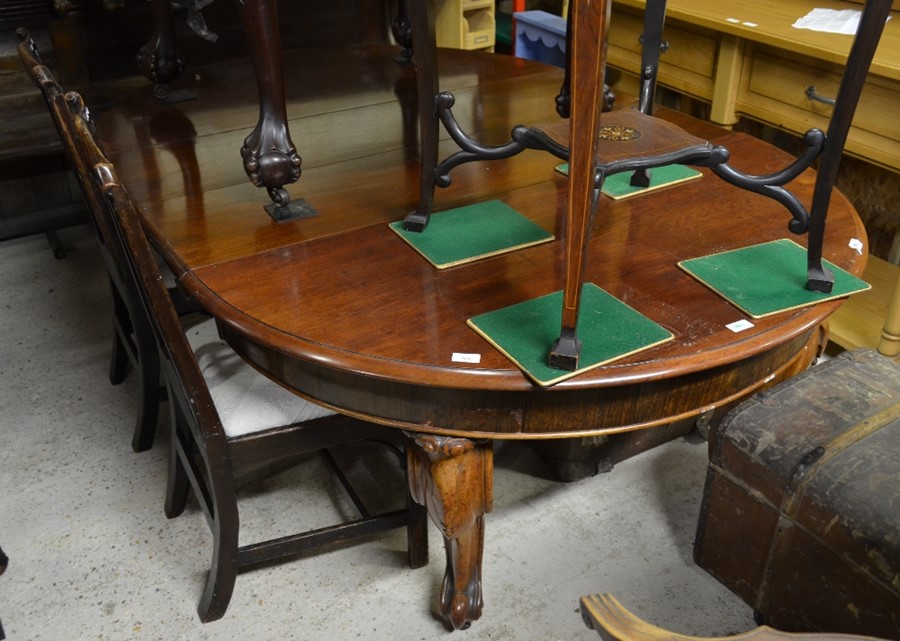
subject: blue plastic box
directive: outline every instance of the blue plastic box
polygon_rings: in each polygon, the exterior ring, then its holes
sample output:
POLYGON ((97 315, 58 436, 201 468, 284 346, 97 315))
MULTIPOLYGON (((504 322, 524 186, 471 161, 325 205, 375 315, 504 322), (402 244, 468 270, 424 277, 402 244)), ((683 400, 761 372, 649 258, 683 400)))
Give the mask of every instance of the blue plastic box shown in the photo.
POLYGON ((566 20, 559 16, 538 10, 518 12, 513 14, 516 28, 514 53, 516 57, 543 62, 560 67, 565 67, 566 35, 566 20))

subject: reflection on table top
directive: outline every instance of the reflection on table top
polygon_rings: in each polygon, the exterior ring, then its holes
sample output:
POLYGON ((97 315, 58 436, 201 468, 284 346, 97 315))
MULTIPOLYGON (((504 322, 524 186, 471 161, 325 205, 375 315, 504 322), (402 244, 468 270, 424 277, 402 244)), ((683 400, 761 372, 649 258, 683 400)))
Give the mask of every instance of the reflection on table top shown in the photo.
MULTIPOLYGON (((289 123, 303 161, 303 175, 290 189, 293 199, 304 198, 319 212, 314 218, 277 223, 262 210, 268 196, 248 183, 236 151, 257 116, 251 68, 242 60, 197 71, 190 80, 198 99, 173 105, 154 103, 147 92, 127 98, 98 116, 98 135, 142 211, 153 239, 191 292, 224 322, 227 337, 248 360, 298 391, 350 412, 435 432, 453 426, 474 433, 522 434, 530 431, 516 408, 600 402, 615 388, 622 407, 602 419, 587 411, 588 425, 534 425, 532 434, 568 434, 647 425, 714 402, 764 378, 773 364, 754 359, 784 347, 779 366, 839 303, 828 303, 755 321, 753 328, 737 334, 725 327, 745 315, 677 269, 677 261, 786 236, 789 214, 771 200, 731 187, 707 172, 700 180, 615 203, 604 197, 594 224, 587 278, 674 333, 676 340, 577 376, 548 390, 537 390, 519 370, 465 325, 468 317, 561 289, 565 178, 553 169, 560 162, 546 153, 526 152, 508 160, 464 165, 453 171, 451 187, 436 192, 435 211, 497 197, 556 235, 558 241, 438 272, 387 229, 415 206, 418 182, 414 68, 397 64, 393 48, 363 47, 323 52, 285 51, 289 123), (375 386, 398 385, 391 410, 365 399, 343 400, 348 383, 329 379, 341 373, 375 386), (438 402, 483 407, 483 420, 406 409, 396 395, 427 400, 432 412, 438 402), (683 403, 663 408, 671 391, 689 383, 693 390, 683 403), (451 362, 453 353, 481 354, 480 365, 451 362), (505 400, 469 397, 482 392, 513 394, 505 400), (301 364, 302 373, 289 373, 287 363, 301 364), (625 386, 637 386, 621 398, 625 386)), ((555 120, 553 99, 563 78, 561 70, 500 55, 441 50, 441 86, 457 96, 454 111, 463 128, 486 144, 505 143, 513 126, 555 120)), ((760 141, 667 111, 666 117, 731 149, 733 164, 753 174, 781 169, 791 157, 760 141)), ((850 239, 866 235, 849 202, 837 194, 829 214, 825 257, 857 275, 865 259, 847 246, 850 239)), ((792 185, 806 203, 812 194, 812 173, 806 173, 792 185)), ((449 140, 442 141, 441 158, 456 150, 449 140)))

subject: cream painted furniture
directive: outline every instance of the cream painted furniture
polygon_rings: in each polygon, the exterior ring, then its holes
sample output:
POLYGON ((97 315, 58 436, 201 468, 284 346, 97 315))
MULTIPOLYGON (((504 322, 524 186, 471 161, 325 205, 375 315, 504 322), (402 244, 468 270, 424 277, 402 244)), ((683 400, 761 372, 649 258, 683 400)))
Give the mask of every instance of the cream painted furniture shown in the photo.
POLYGON ((869 256, 863 278, 872 286, 871 290, 855 295, 829 318, 830 333, 829 340, 844 349, 848 350, 864 347, 876 347, 881 354, 893 357, 900 353, 900 271, 897 266, 874 256, 869 256))
MULTIPOLYGON (((852 37, 791 28, 794 21, 814 8, 860 9, 859 3, 831 0, 669 0, 664 38, 669 45, 661 57, 659 84, 711 104, 711 121, 728 127, 744 116, 801 135, 813 126, 825 129, 832 107, 807 95, 813 86, 814 96, 834 98, 852 37)), ((863 93, 845 149, 847 153, 900 173, 900 13, 895 12, 886 26, 863 93)), ((642 19, 645 0, 615 0, 608 55, 609 64, 630 74, 636 74, 640 66, 642 19)))
MULTIPOLYGON (((800 135, 815 126, 826 130, 832 107, 821 99, 834 98, 853 37, 792 28, 792 24, 814 8, 861 9, 861 2, 830 0, 669 0, 658 84, 711 104, 710 120, 725 127, 734 125, 741 116, 800 135)), ((895 172, 900 172, 900 16, 897 3, 881 37, 845 148, 846 153, 895 172)), ((894 356, 900 351, 900 268, 872 256, 865 276, 874 289, 853 298, 831 317, 832 341, 843 348, 876 347, 885 355, 894 356)), ((624 89, 634 92, 641 59, 644 0, 614 0, 607 63, 625 73, 624 89)))
POLYGON ((494 0, 435 0, 435 21, 436 41, 438 46, 466 50, 486 50, 493 51, 496 35, 495 4, 494 0))

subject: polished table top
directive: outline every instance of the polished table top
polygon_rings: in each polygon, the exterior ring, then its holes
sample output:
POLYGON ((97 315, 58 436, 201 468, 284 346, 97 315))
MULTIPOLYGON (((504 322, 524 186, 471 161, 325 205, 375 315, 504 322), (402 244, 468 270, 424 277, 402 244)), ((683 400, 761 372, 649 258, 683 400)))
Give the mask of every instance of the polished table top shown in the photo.
MULTIPOLYGON (((305 396, 347 413, 403 428, 419 436, 420 457, 480 456, 470 464, 484 477, 481 489, 450 490, 435 470, 416 463, 411 468, 413 495, 428 506, 452 550, 447 579, 457 591, 442 599, 442 612, 457 628, 480 616, 480 544, 477 536, 467 543, 448 506, 461 504, 483 537, 482 515, 490 510, 490 444, 476 439, 569 437, 643 428, 695 415, 749 394, 777 376, 807 366, 818 343, 818 327, 840 302, 825 303, 756 320, 751 328, 736 334, 725 326, 746 316, 680 270, 677 261, 787 236, 788 212, 769 199, 729 186, 705 170, 701 179, 624 201, 603 200, 593 227, 587 278, 674 333, 675 339, 542 390, 465 324, 469 317, 561 289, 563 276, 561 240, 438 272, 387 228, 416 206, 418 183, 414 69, 397 63, 392 48, 363 47, 323 52, 285 52, 288 113, 305 169, 291 196, 308 200, 319 216, 277 223, 263 211, 266 194, 248 183, 235 151, 258 113, 251 69, 243 60, 198 70, 190 80, 198 99, 169 106, 152 101, 148 93, 128 97, 97 115, 97 134, 138 204, 151 236, 188 291, 221 320, 224 337, 246 359, 269 376, 305 396), (453 362, 453 353, 480 354, 479 364, 453 362)), ((562 79, 561 70, 501 55, 441 50, 441 87, 456 95, 455 114, 469 134, 488 144, 506 143, 512 126, 557 120, 553 100, 562 79)), ((497 197, 562 239, 567 179, 553 169, 560 162, 548 154, 527 151, 508 160, 467 164, 453 170, 451 186, 435 193, 436 212, 497 197)), ((732 164, 751 174, 781 170, 792 157, 756 139, 668 112, 665 117, 732 150, 732 164)), ((867 239, 852 206, 837 193, 831 202, 824 257, 858 275, 866 257, 847 246, 851 238, 867 239)), ((811 199, 813 174, 808 171, 790 185, 805 203, 811 199)), ((440 158, 457 150, 449 140, 443 140, 440 158)))

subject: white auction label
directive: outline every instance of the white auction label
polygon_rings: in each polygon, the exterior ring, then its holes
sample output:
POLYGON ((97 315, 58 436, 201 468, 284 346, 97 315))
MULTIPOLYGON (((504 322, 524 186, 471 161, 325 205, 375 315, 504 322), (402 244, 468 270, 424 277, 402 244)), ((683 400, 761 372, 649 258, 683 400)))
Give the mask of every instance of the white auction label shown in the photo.
POLYGON ((453 362, 474 363, 480 363, 481 358, 481 354, 461 353, 453 353, 451 359, 453 362))
POLYGON ((754 327, 753 323, 745 319, 741 319, 743 320, 736 321, 726 325, 727 328, 736 333, 741 332, 754 327))

